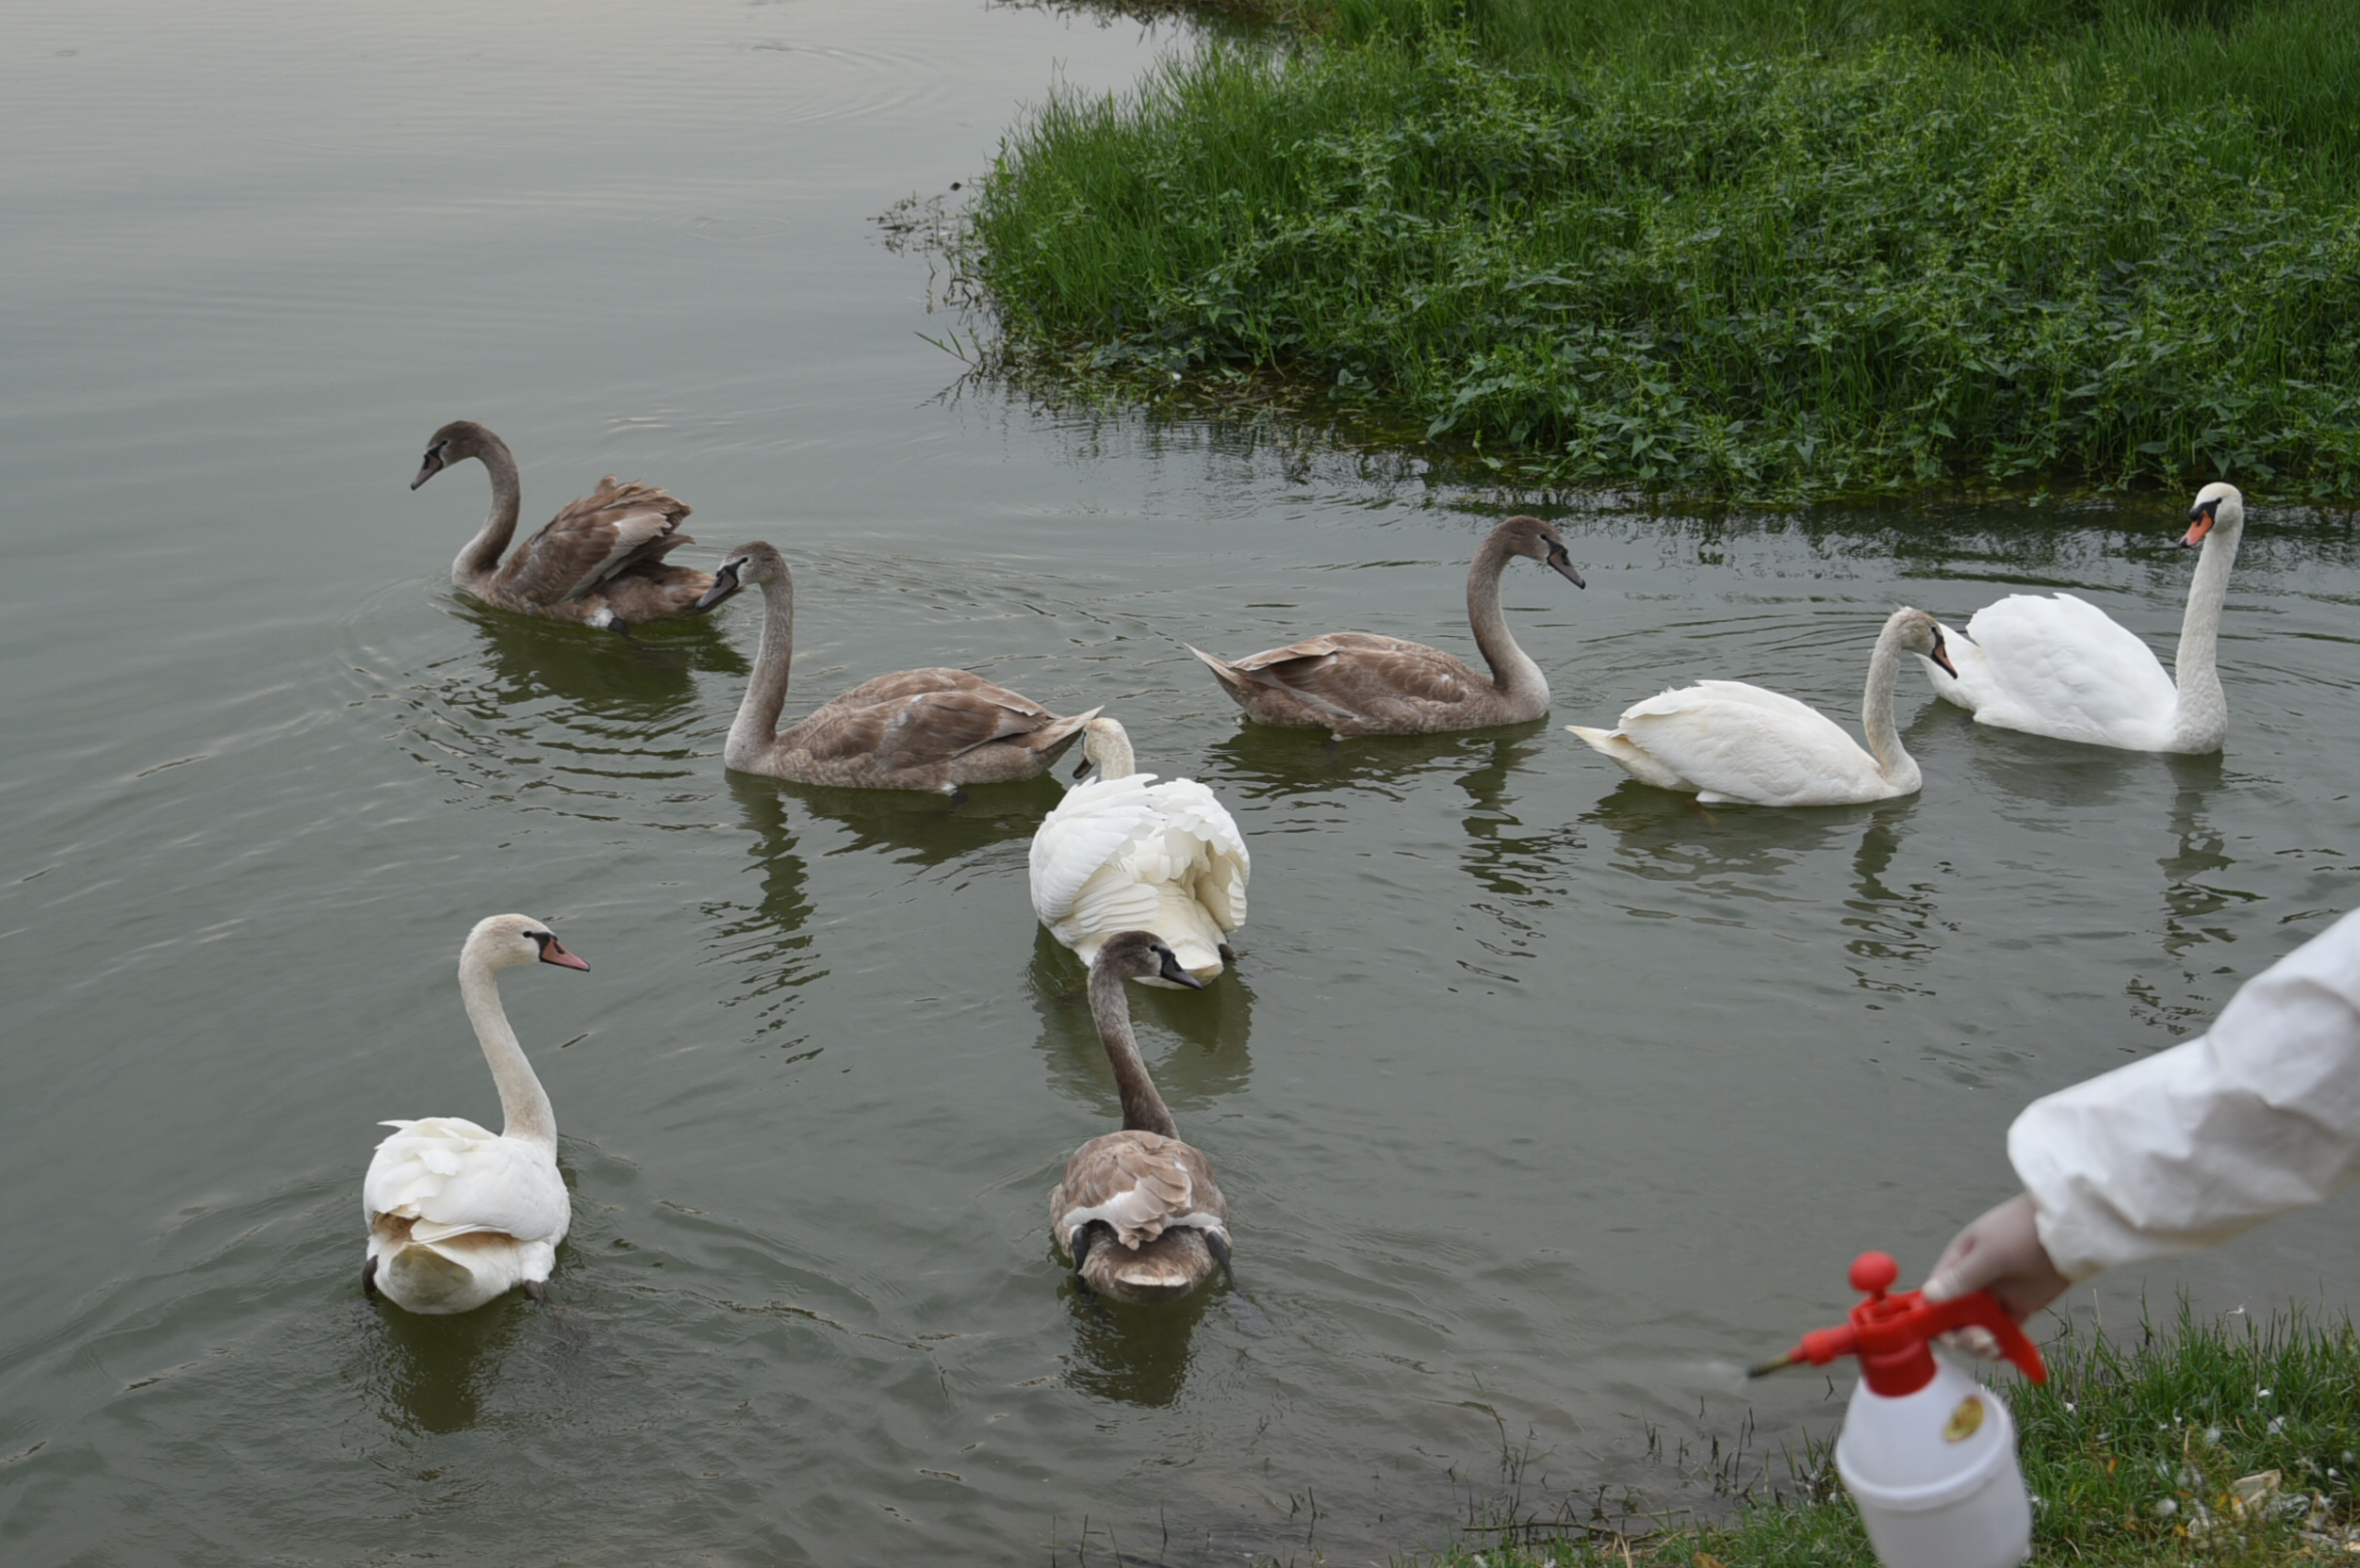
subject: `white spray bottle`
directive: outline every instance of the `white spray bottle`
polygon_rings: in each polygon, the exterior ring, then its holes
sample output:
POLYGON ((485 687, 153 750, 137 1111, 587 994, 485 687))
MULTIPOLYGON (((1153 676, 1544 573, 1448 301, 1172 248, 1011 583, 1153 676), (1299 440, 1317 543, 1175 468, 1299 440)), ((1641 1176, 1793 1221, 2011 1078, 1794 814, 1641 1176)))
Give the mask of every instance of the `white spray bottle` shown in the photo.
POLYGON ((1930 1341, 1942 1332, 1975 1325, 1991 1332, 2007 1358, 2035 1383, 2047 1378, 2038 1350, 1991 1294, 1980 1291, 1932 1303, 1919 1290, 1887 1295, 1900 1271, 1893 1256, 1872 1250, 1856 1258, 1847 1276, 1853 1288, 1869 1293, 1844 1326, 1813 1331, 1782 1358, 1752 1370, 1755 1376, 1802 1362, 1821 1365, 1846 1354, 1860 1359, 1862 1376, 1850 1400, 1834 1456, 1841 1478, 1859 1509, 1871 1543, 1885 1568, 2013 1568, 2030 1556, 2030 1509, 2016 1457, 2013 1423, 1999 1394, 1934 1357, 1930 1341))

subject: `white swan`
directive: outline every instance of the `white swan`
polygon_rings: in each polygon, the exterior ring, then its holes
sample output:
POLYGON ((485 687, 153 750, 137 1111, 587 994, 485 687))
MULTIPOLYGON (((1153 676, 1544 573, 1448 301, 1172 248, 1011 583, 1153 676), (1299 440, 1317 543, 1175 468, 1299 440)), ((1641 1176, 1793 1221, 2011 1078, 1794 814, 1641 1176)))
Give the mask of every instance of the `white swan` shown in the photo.
MULTIPOLYGON (((1090 965, 1108 938, 1124 930, 1151 930, 1176 952, 1180 964, 1200 983, 1219 976, 1230 953, 1223 939, 1246 919, 1251 857, 1232 817, 1205 785, 1186 778, 1152 784, 1155 775, 1136 773, 1127 731, 1113 718, 1096 717, 1083 728, 1084 774, 1096 767, 1098 777, 1071 790, 1037 830, 1030 850, 1030 890, 1035 912, 1055 937, 1090 965)), ((1168 986, 1171 982, 1147 974, 1146 983, 1168 986)))
POLYGON ((396 1130, 378 1146, 364 1182, 364 1210, 369 1233, 362 1283, 413 1313, 443 1315, 468 1312, 520 1285, 537 1300, 569 1225, 571 1201, 556 1164, 554 1111, 504 1015, 496 987, 498 971, 534 961, 587 971, 588 964, 565 949, 545 923, 519 913, 480 921, 464 945, 459 969, 461 994, 500 1092, 505 1122, 499 1135, 461 1117, 387 1121, 396 1130))
POLYGON ((1704 804, 1736 803, 1783 807, 1856 804, 1914 793, 1922 785, 1921 770, 1903 746, 1893 720, 1893 699, 1903 650, 1918 652, 1948 668, 1941 628, 1928 612, 1905 607, 1887 619, 1873 654, 1863 697, 1863 726, 1873 756, 1818 710, 1792 698, 1743 681, 1710 680, 1666 693, 1626 709, 1614 732, 1568 725, 1567 728, 1646 783, 1696 795, 1704 804))
POLYGON ((2175 657, 2176 683, 2143 643, 2100 610, 2073 595, 2010 596, 1978 611, 1954 644, 1955 676, 1927 669, 1938 696, 1971 710, 1977 723, 2064 740, 2133 750, 2197 754, 2221 750, 2227 728, 2227 706, 2216 665, 2219 627, 2243 523, 2242 495, 2231 484, 2216 482, 2198 492, 2183 546, 2203 546, 2189 590, 2175 657))

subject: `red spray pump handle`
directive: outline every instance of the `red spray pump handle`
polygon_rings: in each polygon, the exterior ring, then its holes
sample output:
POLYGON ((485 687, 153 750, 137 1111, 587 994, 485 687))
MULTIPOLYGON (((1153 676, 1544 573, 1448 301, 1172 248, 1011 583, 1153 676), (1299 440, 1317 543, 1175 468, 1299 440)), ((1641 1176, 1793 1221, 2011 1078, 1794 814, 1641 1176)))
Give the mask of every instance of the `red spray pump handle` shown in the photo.
POLYGON ((2038 1349, 1990 1292, 1977 1290, 1938 1303, 1925 1300, 1923 1289, 1887 1295, 1900 1275, 1897 1262, 1888 1253, 1869 1250, 1855 1258, 1847 1277, 1853 1288, 1868 1293, 1868 1298, 1852 1309, 1844 1325, 1812 1331, 1780 1359, 1754 1370, 1756 1375, 1805 1361, 1818 1366, 1847 1354, 1859 1357, 1864 1380, 1878 1396, 1898 1396, 1913 1393, 1932 1380, 1937 1371, 1929 1342, 1941 1333, 1971 1325, 1992 1333, 2005 1356, 2032 1382, 2046 1381, 2046 1370, 2038 1349))

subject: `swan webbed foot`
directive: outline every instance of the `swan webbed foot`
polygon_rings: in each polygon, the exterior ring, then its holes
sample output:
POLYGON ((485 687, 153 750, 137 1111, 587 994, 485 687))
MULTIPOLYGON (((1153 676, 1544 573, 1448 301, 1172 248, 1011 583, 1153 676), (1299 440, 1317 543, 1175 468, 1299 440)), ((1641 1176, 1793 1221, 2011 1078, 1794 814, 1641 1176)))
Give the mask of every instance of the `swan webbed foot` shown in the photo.
POLYGON ((1069 1246, 1072 1253, 1073 1272, 1077 1285, 1085 1294, 1095 1294, 1082 1275, 1087 1257, 1095 1240, 1095 1235, 1091 1227, 1084 1226, 1070 1238, 1069 1246))
POLYGON ((371 1256, 366 1260, 361 1275, 365 1298, 375 1298, 379 1293, 374 1282, 379 1264, 378 1258, 371 1256))
POLYGON ((1235 965, 1238 960, 1239 955, 1229 943, 1222 942, 1216 944, 1217 953, 1228 964, 1235 965))
POLYGON ((523 1282, 522 1288, 529 1298, 537 1304, 545 1307, 549 1305, 549 1298, 544 1282, 529 1280, 523 1282))
POLYGON ((972 798, 961 784, 953 784, 947 792, 948 802, 954 807, 966 803, 972 798))

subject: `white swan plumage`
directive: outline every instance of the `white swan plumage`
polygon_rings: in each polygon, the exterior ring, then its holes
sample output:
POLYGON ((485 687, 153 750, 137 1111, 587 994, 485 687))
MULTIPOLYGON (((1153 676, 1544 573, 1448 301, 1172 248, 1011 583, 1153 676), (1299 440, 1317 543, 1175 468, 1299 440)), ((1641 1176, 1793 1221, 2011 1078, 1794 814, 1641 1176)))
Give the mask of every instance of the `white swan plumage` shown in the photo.
POLYGON ((1701 804, 1747 804, 1784 807, 1858 804, 1915 793, 1922 786, 1921 771, 1899 740, 1891 710, 1903 651, 1915 651, 1947 663, 1939 623, 1925 611, 1904 608, 1888 618, 1873 653, 1863 698, 1863 726, 1871 749, 1864 750, 1832 720, 1795 698, 1743 681, 1709 680, 1662 694, 1624 710, 1614 731, 1574 726, 1565 727, 1645 783, 1696 795, 1701 804))
MULTIPOLYGON (((1136 772, 1127 731, 1112 717, 1095 717, 1083 728, 1084 774, 1095 768, 1099 776, 1071 790, 1036 833, 1030 850, 1030 891, 1037 916, 1057 939, 1090 965, 1108 938, 1125 930, 1151 930, 1173 949, 1181 965, 1200 983, 1222 972, 1226 935, 1245 923, 1252 858, 1233 818, 1206 786, 1186 777, 1156 783, 1155 775, 1136 772)), ((1150 973, 1145 983, 1171 984, 1150 973)))
POLYGON ((2132 750, 2196 754, 2219 751, 2226 736, 2228 708, 2216 667, 2219 626, 2243 525, 2242 495, 2233 485, 2216 482, 2198 492, 2183 545, 2203 547, 2189 590, 2175 658, 2176 682, 2144 643, 2096 607, 2071 594, 2010 596, 1978 611, 1951 645, 1956 676, 1927 666, 1937 695, 1972 711, 1977 723, 2073 742, 2132 750))
POLYGON ((363 1286, 415 1313, 442 1315, 473 1310, 519 1286, 537 1298, 554 1266, 556 1249, 570 1226, 570 1199, 557 1166, 553 1110, 501 1009, 495 978, 500 970, 535 961, 587 971, 587 963, 565 949, 545 923, 520 913, 489 917, 472 928, 459 965, 462 995, 499 1088, 505 1120, 500 1135, 456 1116, 387 1121, 396 1130, 378 1145, 364 1182, 364 1210, 369 1231, 363 1286))

